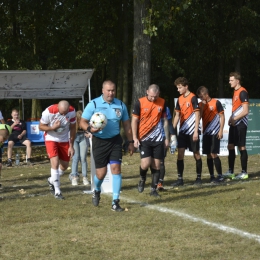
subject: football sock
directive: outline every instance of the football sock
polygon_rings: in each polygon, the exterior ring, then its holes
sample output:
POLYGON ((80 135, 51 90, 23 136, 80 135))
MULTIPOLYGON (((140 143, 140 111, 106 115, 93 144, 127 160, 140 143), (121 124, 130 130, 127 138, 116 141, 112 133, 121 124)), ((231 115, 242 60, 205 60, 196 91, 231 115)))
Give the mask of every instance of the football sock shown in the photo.
POLYGON ((184 161, 182 160, 177 160, 177 167, 178 175, 178 179, 182 179, 183 177, 184 165, 184 161))
POLYGON ((59 167, 58 172, 61 177, 64 173, 63 169, 62 171, 59 165, 59 167))
POLYGON ((145 181, 146 180, 146 176, 148 169, 144 170, 140 167, 140 175, 141 179, 145 181))
POLYGON ((217 172, 219 176, 222 175, 222 168, 221 161, 219 157, 217 157, 213 159, 214 161, 215 167, 217 172))
POLYGON ((101 191, 101 186, 103 182, 103 179, 101 180, 98 179, 96 175, 95 174, 94 179, 95 190, 100 191, 101 191))
POLYGON ((232 174, 234 171, 235 157, 236 157, 235 153, 235 149, 231 149, 233 150, 229 150, 228 161, 229 165, 229 169, 231 172, 232 174))
POLYGON ((60 188, 60 177, 58 172, 59 171, 55 169, 51 169, 51 182, 53 183, 55 191, 55 194, 59 194, 61 193, 60 188))
POLYGON ((202 162, 201 158, 197 160, 196 161, 196 166, 197 178, 201 178, 202 166, 202 162))
POLYGON ((202 166, 202 162, 201 158, 197 160, 196 161, 196 166, 197 178, 201 178, 202 166))
POLYGON ((207 158, 207 164, 210 175, 211 176, 213 177, 214 175, 214 171, 213 158, 207 158))
POLYGON ((159 181, 160 171, 161 170, 151 169, 152 173, 152 182, 151 187, 154 191, 156 189, 159 181))
POLYGON ((119 199, 120 192, 122 183, 122 177, 121 173, 119 174, 112 174, 112 178, 113 180, 112 184, 113 194, 113 200, 115 200, 119 199))
POLYGON ((163 183, 164 178, 165 174, 165 167, 164 160, 161 160, 160 165, 160 171, 159 182, 162 183, 163 183))
POLYGON ((241 163, 242 171, 247 172, 247 165, 248 157, 247 150, 242 150, 240 151, 241 157, 240 156, 241 163))

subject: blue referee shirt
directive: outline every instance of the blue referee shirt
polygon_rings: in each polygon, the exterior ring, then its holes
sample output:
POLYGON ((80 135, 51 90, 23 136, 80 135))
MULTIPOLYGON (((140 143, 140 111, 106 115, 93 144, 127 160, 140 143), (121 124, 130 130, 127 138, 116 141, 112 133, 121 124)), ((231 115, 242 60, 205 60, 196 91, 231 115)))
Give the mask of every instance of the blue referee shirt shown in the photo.
POLYGON ((108 103, 103 99, 103 95, 101 95, 101 96, 90 101, 83 111, 82 118, 83 118, 89 121, 90 120, 92 115, 96 112, 100 112, 104 114, 107 118, 107 123, 106 127, 97 133, 92 134, 99 138, 105 139, 114 137, 115 136, 119 134, 120 134, 120 121, 122 120, 123 122, 129 119, 128 111, 127 110, 126 106, 123 102, 116 98, 114 98, 112 102, 108 103))

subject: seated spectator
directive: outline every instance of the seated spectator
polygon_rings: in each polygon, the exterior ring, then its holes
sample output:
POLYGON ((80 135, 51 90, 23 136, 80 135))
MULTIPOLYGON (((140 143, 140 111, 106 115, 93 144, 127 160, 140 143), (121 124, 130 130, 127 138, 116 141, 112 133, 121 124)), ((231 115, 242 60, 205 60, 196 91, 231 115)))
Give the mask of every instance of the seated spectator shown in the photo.
POLYGON ((7 157, 8 155, 7 167, 11 167, 12 165, 12 150, 15 143, 19 142, 24 145, 26 146, 27 162, 28 165, 31 165, 31 153, 32 149, 31 146, 31 142, 26 136, 26 123, 24 120, 20 120, 18 110, 14 109, 13 109, 11 114, 12 118, 12 120, 7 121, 7 124, 11 126, 12 130, 12 132, 10 135, 8 139, 8 146, 7 157))

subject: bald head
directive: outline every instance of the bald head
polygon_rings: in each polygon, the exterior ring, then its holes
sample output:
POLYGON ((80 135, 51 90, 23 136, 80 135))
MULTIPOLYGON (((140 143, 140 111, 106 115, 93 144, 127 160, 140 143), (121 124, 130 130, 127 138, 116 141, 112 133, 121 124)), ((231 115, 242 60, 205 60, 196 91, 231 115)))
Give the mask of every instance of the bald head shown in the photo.
POLYGON ((69 103, 68 101, 64 100, 63 100, 59 102, 58 105, 58 109, 60 114, 62 115, 66 115, 68 113, 70 104, 69 103))

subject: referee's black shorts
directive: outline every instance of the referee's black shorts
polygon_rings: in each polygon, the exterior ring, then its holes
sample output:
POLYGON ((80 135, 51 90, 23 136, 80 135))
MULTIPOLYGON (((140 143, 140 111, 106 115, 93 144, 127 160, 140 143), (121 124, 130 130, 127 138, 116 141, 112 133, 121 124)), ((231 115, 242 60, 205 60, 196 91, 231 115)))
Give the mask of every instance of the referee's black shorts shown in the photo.
POLYGON ((244 123, 241 123, 241 124, 234 126, 231 125, 229 129, 228 142, 228 144, 233 144, 234 146, 243 147, 246 145, 246 141, 247 127, 244 123))
POLYGON ((211 153, 215 154, 219 154, 220 150, 220 139, 217 138, 217 135, 203 135, 202 146, 202 153, 205 154, 211 154, 211 153))
POLYGON ((122 145, 123 141, 121 136, 119 135, 116 136, 112 138, 104 139, 98 138, 94 136, 92 138, 92 151, 96 169, 106 167, 108 163, 113 164, 121 164, 122 160, 122 145))

